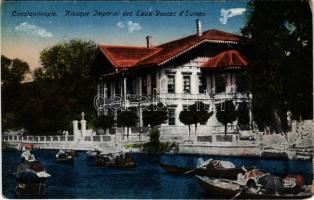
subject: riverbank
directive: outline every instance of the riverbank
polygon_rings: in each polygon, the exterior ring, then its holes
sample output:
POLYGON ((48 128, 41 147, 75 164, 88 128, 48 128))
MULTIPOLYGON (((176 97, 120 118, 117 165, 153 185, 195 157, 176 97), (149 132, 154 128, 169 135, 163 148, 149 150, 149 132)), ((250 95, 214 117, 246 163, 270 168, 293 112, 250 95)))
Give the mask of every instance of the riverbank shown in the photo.
MULTIPOLYGON (((308 156, 304 157, 300 157, 296 156, 296 152, 291 151, 287 148, 279 149, 275 149, 269 148, 265 149, 257 144, 248 143, 244 144, 182 144, 172 145, 177 147, 167 148, 168 154, 195 155, 220 156, 242 157, 253 158, 271 159, 292 160, 308 160, 312 158, 308 156)), ((103 151, 104 153, 125 152, 140 152, 145 153, 146 151, 142 147, 145 142, 137 143, 130 143, 126 141, 118 144, 107 143, 83 142, 76 142, 58 143, 54 142, 48 143, 32 143, 35 149, 45 149, 52 150, 65 149, 81 151, 85 151, 98 149, 103 151)), ((8 149, 20 149, 23 143, 17 142, 6 142, 4 146, 8 149)))

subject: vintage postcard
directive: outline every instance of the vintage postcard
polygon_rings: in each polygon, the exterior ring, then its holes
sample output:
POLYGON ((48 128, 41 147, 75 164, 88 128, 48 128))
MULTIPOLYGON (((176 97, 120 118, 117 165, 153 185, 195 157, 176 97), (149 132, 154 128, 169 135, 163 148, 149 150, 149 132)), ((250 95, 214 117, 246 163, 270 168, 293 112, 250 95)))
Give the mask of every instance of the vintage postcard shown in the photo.
POLYGON ((21 1, 2 0, 1 5, 1 129, 2 197, 24 199, 167 199, 308 199, 312 197, 314 124, 313 119, 313 59, 312 0, 275 1, 245 0, 223 1, 21 1))

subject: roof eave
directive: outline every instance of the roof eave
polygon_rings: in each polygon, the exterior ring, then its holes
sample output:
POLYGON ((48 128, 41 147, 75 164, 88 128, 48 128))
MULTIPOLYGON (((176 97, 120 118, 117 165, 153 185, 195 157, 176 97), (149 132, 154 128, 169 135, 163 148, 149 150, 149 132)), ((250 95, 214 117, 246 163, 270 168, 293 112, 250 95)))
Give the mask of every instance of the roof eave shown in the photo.
POLYGON ((230 41, 218 40, 214 40, 204 39, 202 40, 190 47, 180 52, 164 61, 158 64, 160 66, 165 64, 179 56, 191 50, 192 49, 193 49, 201 44, 202 44, 206 42, 211 43, 218 43, 233 44, 237 44, 240 42, 236 41, 230 41))

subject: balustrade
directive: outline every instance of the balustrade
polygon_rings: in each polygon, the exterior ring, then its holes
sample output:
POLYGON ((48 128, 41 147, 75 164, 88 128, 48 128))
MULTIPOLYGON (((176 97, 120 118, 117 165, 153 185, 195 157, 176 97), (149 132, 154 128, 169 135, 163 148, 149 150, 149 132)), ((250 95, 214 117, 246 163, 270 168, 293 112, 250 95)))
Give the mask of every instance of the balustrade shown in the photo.
POLYGON ((67 139, 67 141, 74 141, 74 137, 72 136, 68 136, 67 139))
POLYGON ((60 141, 66 141, 66 137, 64 136, 60 136, 60 141))
POLYGON ((100 136, 94 136, 92 137, 93 141, 100 142, 100 136))
MULTIPOLYGON (((5 135, 1 137, 3 141, 11 141, 20 142, 25 143, 23 142, 28 142, 33 143, 31 142, 37 143, 37 142, 41 143, 60 142, 74 142, 74 137, 72 136, 63 136, 65 135, 57 136, 29 136, 13 135, 7 136, 9 135, 5 135)), ((90 141, 97 142, 108 142, 112 140, 111 137, 111 135, 97 135, 95 136, 85 136, 83 139, 83 141, 90 142, 90 141)))
POLYGON ((111 136, 102 136, 102 141, 107 142, 111 141, 111 136))

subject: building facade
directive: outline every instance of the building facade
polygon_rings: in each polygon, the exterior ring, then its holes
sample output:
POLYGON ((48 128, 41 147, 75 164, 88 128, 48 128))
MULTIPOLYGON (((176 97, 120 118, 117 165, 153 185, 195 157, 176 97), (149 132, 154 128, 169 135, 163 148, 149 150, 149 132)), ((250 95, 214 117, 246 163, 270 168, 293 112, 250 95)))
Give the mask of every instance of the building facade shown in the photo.
MULTIPOLYGON (((164 127, 180 127, 184 126, 179 119, 180 112, 188 106, 198 101, 208 104, 215 110, 215 106, 226 100, 233 100, 236 106, 243 102, 247 104, 250 121, 252 123, 251 104, 252 96, 249 91, 243 77, 247 70, 249 65, 244 55, 247 50, 247 39, 241 36, 213 29, 203 32, 201 29, 201 24, 199 20, 196 21, 196 34, 192 35, 157 46, 151 46, 152 36, 146 36, 146 47, 134 46, 124 46, 100 45, 99 50, 90 69, 90 73, 97 81, 97 96, 102 98, 95 98, 95 103, 98 107, 98 115, 105 115, 109 113, 116 115, 119 109, 114 109, 119 107, 126 108, 138 113, 139 119, 138 127, 143 127, 142 118, 142 109, 153 102, 161 102, 168 106, 168 120, 164 127)), ((214 115, 209 119, 207 123, 200 126, 221 126, 214 115)))

